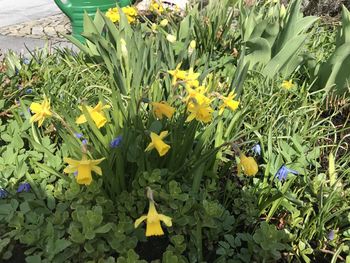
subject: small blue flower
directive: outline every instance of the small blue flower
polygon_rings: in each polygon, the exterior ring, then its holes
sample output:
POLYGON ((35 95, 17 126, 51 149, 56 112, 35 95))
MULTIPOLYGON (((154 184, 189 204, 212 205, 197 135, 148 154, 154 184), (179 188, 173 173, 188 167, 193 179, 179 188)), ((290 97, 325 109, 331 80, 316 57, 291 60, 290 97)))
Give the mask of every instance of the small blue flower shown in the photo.
POLYGON ((8 196, 8 192, 4 189, 0 188, 0 199, 6 198, 8 196))
POLYGON ((110 142, 110 146, 111 148, 115 148, 119 146, 121 144, 122 140, 122 136, 120 135, 118 136, 110 142))
POLYGON ((257 144, 253 146, 251 150, 257 155, 261 155, 261 148, 260 144, 257 144))
POLYGON ((28 65, 30 62, 30 60, 26 58, 24 58, 23 61, 24 64, 28 65))
POLYGON ((33 91, 33 89, 29 88, 27 89, 26 89, 25 93, 27 94, 31 94, 33 91))
POLYGON ((83 145, 87 145, 88 144, 88 140, 87 139, 83 139, 82 142, 83 145))
POLYGON ((78 175, 78 171, 76 171, 73 173, 75 177, 78 175))
POLYGON ((328 239, 332 241, 333 240, 334 240, 335 235, 335 231, 333 230, 331 230, 328 235, 328 239))
POLYGON ((284 165, 282 165, 280 169, 277 172, 275 176, 279 181, 285 181, 287 178, 288 173, 293 173, 291 174, 298 175, 299 173, 299 172, 288 168, 284 165))
POLYGON ((17 193, 25 192, 29 192, 31 188, 30 184, 26 182, 27 183, 24 183, 20 184, 17 190, 17 193))
POLYGON ((74 136, 79 139, 83 137, 83 134, 79 133, 74 133, 74 136))

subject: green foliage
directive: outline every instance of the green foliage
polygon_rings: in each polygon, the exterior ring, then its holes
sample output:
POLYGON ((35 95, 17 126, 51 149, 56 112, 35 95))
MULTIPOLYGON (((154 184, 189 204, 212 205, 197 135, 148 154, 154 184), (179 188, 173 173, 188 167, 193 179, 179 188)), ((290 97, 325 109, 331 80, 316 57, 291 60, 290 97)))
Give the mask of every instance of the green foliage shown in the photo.
MULTIPOLYGON (((182 18, 166 14, 151 21, 144 17, 144 23, 129 25, 123 15, 119 25, 114 25, 99 12, 93 20, 85 18, 86 44, 75 42, 83 52, 76 55, 67 50, 50 54, 45 50, 35 53, 27 64, 15 54, 10 54, 5 62, 7 68, 0 72, 0 190, 6 190, 6 196, 0 198, 0 261, 11 260, 17 255, 27 262, 171 262, 273 262, 277 261, 334 262, 339 258, 349 258, 349 185, 348 119, 338 111, 330 114, 322 109, 324 92, 311 93, 314 77, 306 75, 310 61, 317 67, 333 52, 335 37, 317 24, 308 31, 316 18, 303 18, 299 11, 299 1, 294 1, 282 16, 280 4, 268 3, 250 9, 241 3, 239 18, 234 9, 226 10, 229 1, 211 1, 206 9, 192 9, 182 18), (206 86, 210 94, 226 96, 233 89, 239 95, 240 107, 234 112, 226 109, 221 117, 217 113, 222 101, 213 101, 213 121, 207 124, 195 121, 184 122, 188 115, 183 99, 187 94, 181 82, 174 87, 167 70, 173 70, 181 62, 181 69, 192 69, 199 74, 199 83, 206 86), (84 152, 91 158, 106 158, 100 165, 103 171, 102 177, 93 176, 93 181, 89 186, 79 185, 73 174, 64 174, 64 157, 81 158, 84 152), (144 194, 147 187, 151 187, 158 212, 171 217, 172 227, 162 225, 165 236, 145 237, 145 222, 135 229, 134 220, 147 213, 148 202, 144 194), (40 102, 45 94, 50 99, 53 116, 46 119, 41 129, 29 121, 30 115, 27 109, 32 102, 40 102), (246 177, 237 173, 237 148, 258 161, 259 171, 255 177, 246 177), (172 148, 162 158, 156 151, 144 152, 150 141, 149 132, 170 131, 165 140, 172 148), (150 101, 169 101, 177 110, 172 118, 159 120, 154 115, 150 101), (87 111, 99 101, 112 107, 102 110, 108 122, 99 130, 87 111), (279 74, 287 78, 292 74, 296 85, 290 90, 281 89, 279 74), (283 164, 299 173, 287 175, 284 181, 275 176, 283 164), (150 23, 169 19, 169 25, 152 30, 150 23), (18 185, 27 181, 32 189, 28 192, 17 193, 18 185), (121 134, 123 140, 117 148, 111 148, 110 142, 121 134), (87 122, 81 125, 75 123, 80 114, 85 114, 87 122), (174 34, 178 40, 171 44, 166 38, 167 34, 174 34), (261 154, 254 153, 250 148, 259 142, 261 154), (189 53, 188 46, 193 39, 198 46, 189 53), (274 69, 269 77, 264 71, 268 65, 274 69), (83 134, 86 144, 75 136, 75 132, 83 134), (263 70, 256 63, 255 58, 261 59, 263 70), (230 24, 237 23, 240 18, 239 30, 230 24), (310 57, 303 56, 307 46, 310 57), (322 32, 311 37, 309 32, 322 32), (233 47, 240 55, 232 55, 233 47), (311 43, 304 41, 308 35, 311 43), (84 105, 80 111, 77 105, 84 105)), ((337 39, 340 46, 346 44, 347 32, 342 31, 337 39)), ((344 31, 348 23, 343 22, 344 31)))
POLYGON ((350 73, 349 74, 350 61, 350 13, 345 6, 343 6, 342 15, 342 20, 341 27, 338 28, 338 32, 336 42, 336 47, 334 52, 329 58, 329 59, 322 64, 317 74, 318 78, 317 83, 319 88, 325 89, 327 91, 334 91, 336 95, 341 96, 349 94, 349 87, 350 73))
POLYGON ((287 79, 298 67, 304 63, 301 55, 301 51, 308 36, 306 32, 318 18, 310 16, 304 18, 300 12, 301 0, 291 2, 284 14, 281 4, 267 4, 262 8, 258 8, 240 7, 241 13, 240 21, 242 33, 242 39, 248 49, 246 59, 250 64, 251 69, 258 64, 263 66, 261 73, 266 77, 271 78, 277 75, 281 75, 287 79))

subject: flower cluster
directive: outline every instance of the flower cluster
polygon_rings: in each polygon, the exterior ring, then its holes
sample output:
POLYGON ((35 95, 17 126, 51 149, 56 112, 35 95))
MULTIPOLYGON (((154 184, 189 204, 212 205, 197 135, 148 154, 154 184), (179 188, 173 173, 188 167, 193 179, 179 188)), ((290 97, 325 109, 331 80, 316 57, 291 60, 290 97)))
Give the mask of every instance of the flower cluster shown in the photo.
MULTIPOLYGON (((134 23, 138 14, 137 10, 135 7, 127 6, 129 7, 125 7, 121 8, 121 11, 126 15, 128 22, 129 23, 134 23)), ((106 13, 106 17, 110 19, 113 23, 119 22, 120 20, 120 15, 119 10, 116 6, 115 8, 110 8, 106 13)))

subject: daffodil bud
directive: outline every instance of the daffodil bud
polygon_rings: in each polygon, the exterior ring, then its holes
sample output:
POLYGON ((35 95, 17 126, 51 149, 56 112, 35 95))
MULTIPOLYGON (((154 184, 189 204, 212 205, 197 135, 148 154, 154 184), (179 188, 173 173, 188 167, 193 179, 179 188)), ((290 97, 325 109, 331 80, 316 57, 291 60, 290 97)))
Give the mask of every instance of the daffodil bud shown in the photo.
POLYGON ((286 14, 286 9, 284 5, 282 3, 280 10, 280 17, 283 18, 286 14))
POLYGON ((168 24, 168 20, 167 19, 163 19, 160 23, 160 26, 164 27, 168 24))
POLYGON ((189 55, 193 55, 192 54, 194 51, 196 47, 196 41, 194 40, 193 39, 190 43, 189 48, 188 46, 188 51, 189 55))
POLYGON ((167 34, 166 38, 170 43, 174 43, 176 40, 176 36, 169 34, 167 34))
POLYGON ((121 52, 123 56, 124 57, 128 57, 128 52, 125 40, 122 38, 120 40, 121 48, 121 52))

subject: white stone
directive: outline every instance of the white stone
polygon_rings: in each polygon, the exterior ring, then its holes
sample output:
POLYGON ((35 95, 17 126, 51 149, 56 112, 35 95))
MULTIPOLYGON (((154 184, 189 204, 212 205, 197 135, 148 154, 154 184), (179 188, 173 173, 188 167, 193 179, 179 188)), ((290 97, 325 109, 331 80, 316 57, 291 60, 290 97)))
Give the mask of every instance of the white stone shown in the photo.
MULTIPOLYGON (((177 6, 181 11, 185 11, 186 10, 186 6, 189 4, 189 0, 159 0, 162 4, 166 6, 167 4, 171 9, 173 6, 177 6)), ((149 8, 152 2, 152 0, 144 0, 135 6, 140 11, 147 11, 149 8)))
POLYGON ((34 26, 32 29, 32 35, 43 35, 43 27, 39 26, 34 26))

